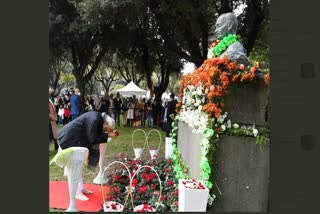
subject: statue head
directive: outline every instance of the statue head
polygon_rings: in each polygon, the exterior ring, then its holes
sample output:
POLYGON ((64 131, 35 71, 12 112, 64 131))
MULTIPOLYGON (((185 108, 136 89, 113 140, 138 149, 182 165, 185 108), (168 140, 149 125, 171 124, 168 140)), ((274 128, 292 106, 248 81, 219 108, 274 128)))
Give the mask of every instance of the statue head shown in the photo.
POLYGON ((214 33, 216 37, 216 38, 220 39, 225 36, 229 34, 236 34, 237 29, 238 25, 238 21, 236 16, 232 13, 231 12, 229 13, 225 13, 219 16, 217 20, 215 25, 215 29, 214 33))

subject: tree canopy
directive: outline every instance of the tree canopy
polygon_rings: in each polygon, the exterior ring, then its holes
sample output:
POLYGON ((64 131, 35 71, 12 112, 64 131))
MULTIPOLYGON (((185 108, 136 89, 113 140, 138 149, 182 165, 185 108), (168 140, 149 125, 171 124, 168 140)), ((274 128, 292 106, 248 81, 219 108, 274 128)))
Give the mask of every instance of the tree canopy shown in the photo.
POLYGON ((49 0, 49 21, 50 51, 52 55, 58 58, 63 55, 72 65, 72 73, 75 77, 77 86, 83 91, 93 76, 98 71, 100 66, 105 66, 116 69, 126 82, 133 80, 138 85, 143 81, 154 92, 158 101, 161 94, 167 89, 171 76, 179 73, 182 68, 182 60, 194 63, 198 68, 207 57, 208 47, 213 40, 213 26, 218 16, 223 13, 235 11, 240 7, 245 7, 238 17, 239 23, 238 33, 241 37, 248 54, 257 59, 267 61, 269 52, 268 43, 269 9, 269 0, 188 0, 182 1, 174 0, 49 0), (117 59, 106 66, 101 62, 109 59, 117 59), (156 82, 151 78, 155 72, 159 77, 156 82))

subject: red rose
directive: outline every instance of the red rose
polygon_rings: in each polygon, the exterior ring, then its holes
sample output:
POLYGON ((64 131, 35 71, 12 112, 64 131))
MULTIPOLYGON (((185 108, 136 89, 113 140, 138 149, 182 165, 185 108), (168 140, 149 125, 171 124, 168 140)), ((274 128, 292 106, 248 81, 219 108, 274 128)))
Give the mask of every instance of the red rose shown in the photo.
POLYGON ((119 192, 119 189, 116 187, 114 187, 113 190, 116 194, 117 193, 119 192))
POLYGON ((116 204, 114 203, 112 204, 111 205, 112 209, 115 210, 117 209, 116 204))
POLYGON ((176 200, 173 204, 176 206, 178 206, 179 202, 177 201, 176 200))
POLYGON ((173 186, 174 183, 169 179, 168 179, 167 183, 168 187, 173 186))
POLYGON ((114 180, 117 181, 121 180, 123 178, 121 176, 117 175, 115 175, 114 180))
POLYGON ((161 195, 160 200, 163 201, 165 199, 163 195, 161 195))
POLYGON ((172 160, 170 159, 167 160, 168 164, 172 164, 172 160))
POLYGON ((151 187, 154 189, 156 189, 157 186, 153 183, 152 182, 151 187))
POLYGON ((152 181, 153 177, 153 176, 151 173, 150 175, 146 175, 145 179, 147 183, 151 181, 152 181))
POLYGON ((119 136, 119 132, 115 130, 116 131, 112 131, 115 133, 115 136, 119 136))
POLYGON ((171 173, 171 169, 167 168, 165 170, 166 173, 171 173))
POLYGON ((134 187, 138 184, 138 180, 137 179, 133 179, 132 182, 132 186, 134 187))
POLYGON ((139 188, 137 192, 139 193, 137 194, 141 194, 146 192, 148 188, 147 186, 143 186, 139 188))
POLYGON ((154 196, 157 197, 159 196, 159 192, 154 192, 154 196))
POLYGON ((177 196, 178 194, 178 190, 177 188, 174 192, 174 195, 177 196))
POLYGON ((239 68, 240 70, 244 70, 245 69, 245 65, 244 64, 240 64, 239 68))

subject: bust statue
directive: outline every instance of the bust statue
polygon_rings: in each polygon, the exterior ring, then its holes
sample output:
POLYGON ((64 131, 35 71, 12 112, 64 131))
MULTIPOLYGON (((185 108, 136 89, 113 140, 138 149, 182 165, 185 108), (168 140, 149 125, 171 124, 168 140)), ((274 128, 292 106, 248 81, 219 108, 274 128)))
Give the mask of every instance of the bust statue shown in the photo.
MULTIPOLYGON (((236 16, 232 13, 225 13, 221 15, 220 15, 216 21, 214 35, 216 39, 220 40, 231 34, 235 35, 238 27, 238 21, 236 16)), ((238 40, 230 44, 219 56, 215 56, 221 58, 225 56, 238 63, 241 64, 241 63, 246 65, 250 63, 247 57, 246 51, 242 44, 238 40)), ((213 55, 213 48, 210 48, 208 52, 208 58, 211 58, 213 55)))

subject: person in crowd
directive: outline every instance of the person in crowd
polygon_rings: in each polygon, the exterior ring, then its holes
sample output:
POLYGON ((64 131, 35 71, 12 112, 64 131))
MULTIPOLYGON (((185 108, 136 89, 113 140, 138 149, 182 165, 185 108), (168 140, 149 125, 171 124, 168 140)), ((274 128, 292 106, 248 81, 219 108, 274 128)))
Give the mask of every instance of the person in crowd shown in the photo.
POLYGON ((129 127, 133 127, 134 111, 134 104, 133 99, 134 98, 130 97, 127 105, 128 110, 127 111, 127 126, 129 127))
POLYGON ((93 105, 94 103, 94 110, 100 112, 100 110, 102 103, 101 99, 98 93, 95 97, 94 101, 93 105))
POLYGON ((106 97, 102 97, 101 100, 101 106, 99 110, 100 114, 101 113, 103 112, 108 113, 108 108, 109 108, 106 101, 106 97))
POLYGON ((63 101, 61 95, 60 94, 56 96, 54 100, 54 104, 56 113, 58 113, 60 105, 61 103, 62 105, 63 101))
POLYGON ((149 127, 151 127, 152 113, 152 101, 153 100, 149 99, 146 105, 147 120, 148 126, 149 127))
POLYGON ((76 119, 79 115, 80 117, 81 109, 81 102, 80 97, 79 93, 80 95, 80 91, 77 87, 74 92, 72 94, 70 98, 71 110, 71 120, 72 120, 76 119))
POLYGON ((70 122, 70 115, 71 117, 70 113, 70 109, 67 103, 66 105, 65 103, 64 108, 64 125, 70 122))
POLYGON ((157 124, 158 110, 158 105, 155 99, 152 104, 152 116, 153 124, 153 128, 157 128, 157 124))
POLYGON ((142 99, 140 99, 139 102, 140 120, 141 120, 141 127, 144 127, 145 125, 145 98, 142 99))
MULTIPOLYGON (((58 150, 57 135, 57 115, 54 104, 52 100, 49 95, 49 143, 53 141, 54 143, 54 148, 56 152, 58 150)), ((51 93, 50 89, 49 88, 49 93, 51 93)))
POLYGON ((127 118, 128 104, 129 100, 128 98, 124 98, 123 100, 122 111, 122 122, 123 126, 127 126, 128 122, 127 123, 127 118))
POLYGON ((157 119, 157 126, 163 127, 163 120, 162 120, 164 113, 164 107, 163 102, 161 99, 160 102, 158 106, 157 119))
POLYGON ((64 108, 62 104, 61 104, 58 111, 58 125, 63 126, 64 114, 64 108))
POLYGON ((88 99, 87 101, 86 99, 85 106, 85 112, 94 111, 94 108, 90 101, 90 99, 88 99))
POLYGON ((55 90, 51 87, 49 87, 49 98, 54 105, 55 97, 55 90))
POLYGON ((114 109, 114 117, 116 125, 118 125, 120 128, 120 117, 122 105, 122 99, 120 98, 120 94, 118 91, 117 94, 116 99, 115 97, 113 101, 114 109))
POLYGON ((114 120, 114 95, 112 94, 110 94, 109 101, 110 102, 109 109, 109 116, 111 116, 114 120))
POLYGON ((176 109, 177 101, 178 100, 174 99, 174 95, 172 92, 170 95, 170 101, 168 102, 167 117, 167 128, 166 137, 169 137, 169 135, 172 129, 172 126, 171 125, 176 114, 176 109))
POLYGON ((89 98, 89 104, 91 105, 92 109, 92 111, 96 111, 95 104, 94 105, 95 101, 95 96, 91 95, 89 98))
POLYGON ((163 118, 162 116, 163 124, 162 128, 166 133, 167 129, 167 124, 168 126, 167 119, 168 104, 168 102, 169 101, 165 100, 164 109, 163 118))
POLYGON ((140 122, 141 117, 140 112, 139 106, 139 102, 137 98, 134 98, 133 103, 134 101, 134 120, 133 124, 134 122, 134 127, 138 127, 140 122))

